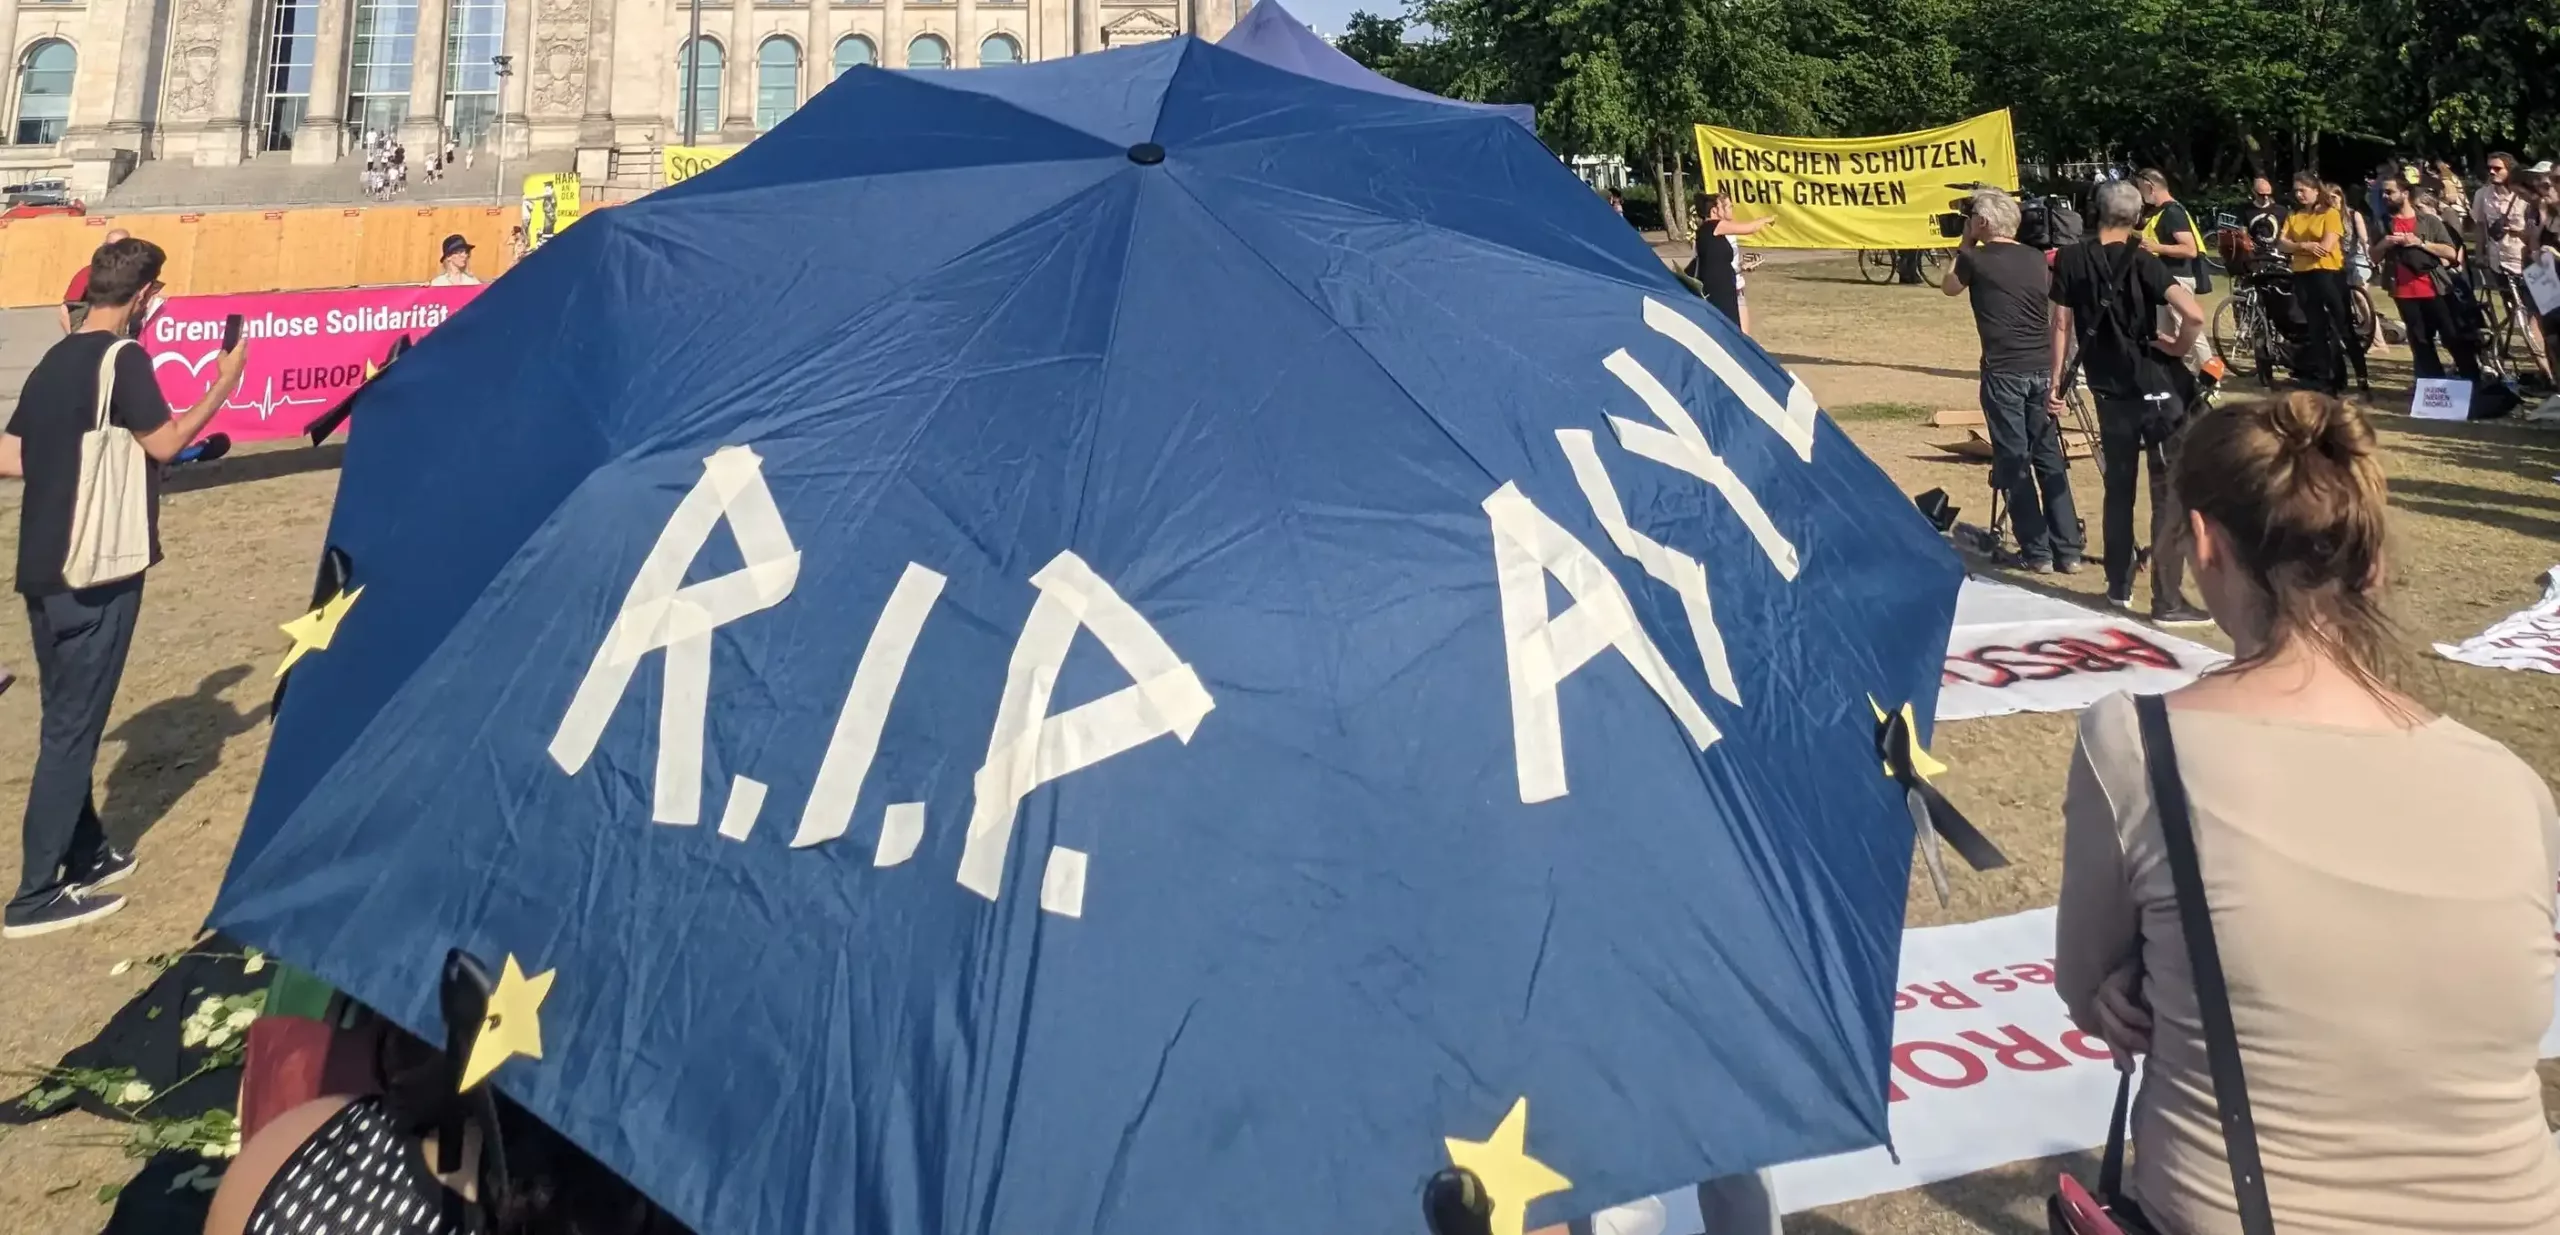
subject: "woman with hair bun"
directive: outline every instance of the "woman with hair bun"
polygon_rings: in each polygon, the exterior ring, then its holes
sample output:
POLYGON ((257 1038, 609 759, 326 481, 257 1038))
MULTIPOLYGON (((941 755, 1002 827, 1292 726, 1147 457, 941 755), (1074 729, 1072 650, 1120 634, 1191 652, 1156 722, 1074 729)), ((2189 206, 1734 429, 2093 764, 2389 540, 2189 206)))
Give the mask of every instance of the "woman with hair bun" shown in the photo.
MULTIPOLYGON (((2499 744, 2424 707, 2392 685, 2393 634, 2385 612, 2387 494, 2372 431, 2358 412, 2325 395, 2306 392, 2204 412, 2182 435, 2171 483, 2192 524, 2195 574, 2213 618, 2234 643, 2233 661, 2167 696, 2167 708, 2277 1232, 2560 1232, 2560 1155, 2543 1120, 2535 1063, 2553 1011, 2555 869, 2560 867, 2560 818, 2542 778, 2499 744)), ((2173 1235, 2219 1235, 2241 1229, 2194 984, 2132 700, 2116 694, 2083 715, 2065 805, 2065 866, 2058 918, 2057 984, 2075 1022, 2123 1053, 2149 1056, 2132 1120, 2131 1194, 2158 1230, 2173 1235)))

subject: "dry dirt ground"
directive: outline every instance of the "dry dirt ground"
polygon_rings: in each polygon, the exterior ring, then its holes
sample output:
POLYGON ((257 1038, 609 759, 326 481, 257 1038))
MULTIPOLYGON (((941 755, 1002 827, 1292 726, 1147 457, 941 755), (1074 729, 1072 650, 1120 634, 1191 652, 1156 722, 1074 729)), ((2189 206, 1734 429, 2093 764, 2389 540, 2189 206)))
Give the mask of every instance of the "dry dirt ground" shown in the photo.
MULTIPOLYGON (((103 814, 143 858, 126 913, 95 928, 0 947, 0 1069, 42 1068, 89 1035, 146 983, 146 971, 110 976, 116 960, 173 950, 188 944, 212 899, 265 750, 268 677, 284 644, 275 627, 303 610, 336 477, 334 452, 289 448, 249 453, 184 473, 163 514, 169 560, 153 574, 135 649, 98 767, 103 814)), ((2422 657, 2428 642, 2463 638, 2533 599, 2535 576, 2560 558, 2560 432, 2488 426, 2426 425, 2380 415, 2394 491, 2395 577, 2416 694, 2514 748, 2550 778, 2560 781, 2560 678, 2466 668, 2422 657)), ((1869 286, 1837 255, 1782 255, 1751 277, 1758 332, 1907 492, 1942 485, 1965 506, 1987 506, 1985 467, 1949 461, 1936 446, 1963 433, 1922 426, 1925 410, 1973 405, 1975 344, 1964 305, 1927 288, 1869 286)), ((1914 886, 1914 924, 1975 920, 2052 903, 2059 883, 2057 822, 2072 729, 2069 716, 2015 716, 1950 724, 1938 744, 1954 770, 1945 788, 2017 861, 2006 871, 1960 878, 1948 910, 1914 886)), ((133 1174, 108 1125, 74 1114, 0 1138, 0 1228, 37 1235, 96 1231, 105 1219, 94 1191, 133 1174)), ((2031 1163, 1791 1218, 1795 1232, 2038 1232, 2053 1163, 2031 1163)), ((37 710, 32 680, 0 697, 0 815, 14 820, 32 758, 37 710)), ((0 604, 0 661, 31 675, 22 610, 0 604)), ((2405 352, 2378 352, 2376 407, 2405 406, 2405 352)), ((2047 581, 2097 600, 2102 586, 2095 570, 2047 581)), ((15 492, 0 489, 0 544, 15 540, 15 492)), ((2077 470, 2084 511, 2097 511, 2095 477, 2077 470)), ((15 827, 0 825, 0 853, 14 847, 15 827)))

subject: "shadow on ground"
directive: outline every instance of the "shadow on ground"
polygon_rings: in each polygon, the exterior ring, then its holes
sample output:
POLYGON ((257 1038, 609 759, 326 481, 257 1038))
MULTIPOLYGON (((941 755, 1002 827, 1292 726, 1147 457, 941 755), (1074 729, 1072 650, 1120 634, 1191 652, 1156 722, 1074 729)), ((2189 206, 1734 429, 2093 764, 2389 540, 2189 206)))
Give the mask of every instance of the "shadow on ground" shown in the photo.
POLYGON ((264 718, 263 708, 239 709, 220 696, 249 676, 251 667, 240 663, 204 676, 191 694, 163 699, 129 716, 105 737, 123 743, 123 752, 105 778, 106 810, 101 812, 115 845, 128 849, 166 816, 173 805, 220 765, 228 741, 255 728, 264 718))

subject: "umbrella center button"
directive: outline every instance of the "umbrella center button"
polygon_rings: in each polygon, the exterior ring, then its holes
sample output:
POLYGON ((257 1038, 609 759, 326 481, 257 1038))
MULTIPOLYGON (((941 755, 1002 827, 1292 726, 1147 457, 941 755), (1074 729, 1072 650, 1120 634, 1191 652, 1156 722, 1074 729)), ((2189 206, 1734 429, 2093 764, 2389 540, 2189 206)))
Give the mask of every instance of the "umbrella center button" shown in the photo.
POLYGON ((1164 148, 1159 144, 1151 142, 1144 142, 1129 147, 1126 153, 1131 162, 1141 165, 1153 165, 1161 163, 1165 156, 1164 148))

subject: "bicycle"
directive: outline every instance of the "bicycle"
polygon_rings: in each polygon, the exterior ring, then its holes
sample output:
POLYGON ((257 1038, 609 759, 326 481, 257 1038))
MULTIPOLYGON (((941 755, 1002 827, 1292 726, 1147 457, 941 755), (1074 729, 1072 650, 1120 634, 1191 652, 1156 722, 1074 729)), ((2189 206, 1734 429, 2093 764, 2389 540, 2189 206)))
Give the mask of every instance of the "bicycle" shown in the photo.
POLYGON ((2539 329, 2538 315, 2516 313, 2517 289, 2507 276, 2475 259, 2468 271, 2484 323, 2478 350, 2483 377, 2492 380, 2539 378, 2541 371, 2534 361, 2532 345, 2525 332, 2539 329))
MULTIPOLYGON (((1900 251, 1866 249, 1858 251, 1858 259, 1861 278, 1872 284, 1883 285, 1895 282, 1898 277, 1897 260, 1900 251)), ((1947 259, 1943 249, 1920 249, 1919 261, 1924 281, 1936 282, 1947 259)))

